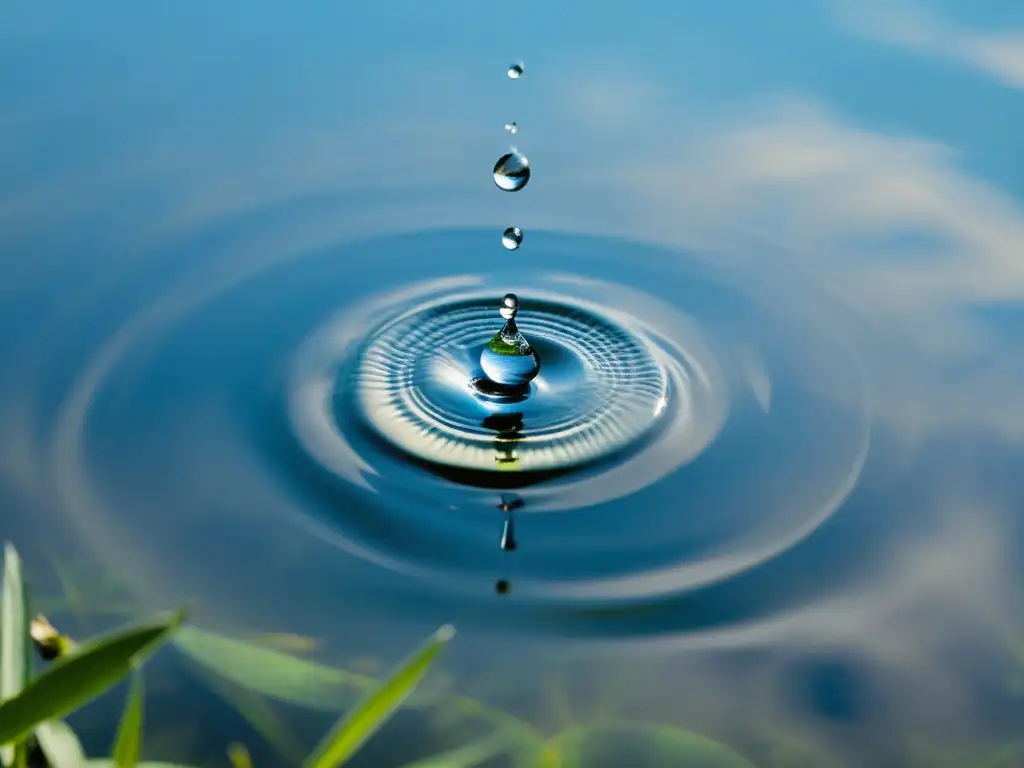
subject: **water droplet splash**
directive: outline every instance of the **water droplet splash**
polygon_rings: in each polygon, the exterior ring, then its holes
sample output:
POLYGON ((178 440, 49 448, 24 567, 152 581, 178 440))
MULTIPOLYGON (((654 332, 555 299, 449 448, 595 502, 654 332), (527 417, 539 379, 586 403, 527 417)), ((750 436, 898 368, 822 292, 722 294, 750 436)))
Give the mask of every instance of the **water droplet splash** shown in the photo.
POLYGON ((494 182, 499 189, 509 192, 517 192, 526 186, 530 179, 531 173, 528 159, 514 148, 513 151, 502 155, 495 164, 493 171, 494 182))
POLYGON ((510 122, 512 123, 507 123, 504 127, 506 131, 513 135, 518 132, 518 126, 516 122, 510 122))
POLYGON ((523 233, 521 229, 517 227, 509 227, 504 232, 502 236, 502 243, 505 248, 509 250, 515 250, 519 248, 523 239, 523 233))
POLYGON ((376 326, 355 364, 359 372, 353 384, 338 387, 359 403, 359 412, 372 430, 403 453, 432 466, 462 473, 537 472, 564 470, 614 455, 626 456, 631 446, 639 445, 690 400, 673 406, 672 391, 692 391, 666 363, 656 341, 638 328, 625 327, 598 304, 580 304, 536 286, 532 288, 528 315, 514 293, 495 302, 493 288, 482 286, 462 292, 446 288, 434 300, 419 304, 376 326), (487 347, 507 344, 501 333, 513 340, 511 355, 498 355, 487 347), (496 314, 505 322, 495 334, 496 314), (519 337, 531 353, 522 354, 519 337))
POLYGON ((507 71, 508 77, 515 80, 520 78, 524 72, 524 63, 521 61, 517 61, 510 65, 507 71))
MULTIPOLYGON (((274 589, 299 545, 308 561, 286 585, 304 593, 294 618, 329 615, 339 598, 361 589, 352 575, 382 570, 381 595, 432 600, 445 615, 490 629, 622 638, 725 637, 752 624, 754 635, 781 610, 791 611, 806 595, 761 567, 799 544, 804 547, 854 488, 867 451, 872 412, 859 362, 825 318, 801 307, 802 285, 766 281, 767 295, 756 297, 714 258, 617 239, 531 231, 531 247, 550 271, 535 273, 498 251, 493 274, 478 274, 481 253, 497 252, 494 229, 415 232, 341 245, 300 260, 289 248, 241 284, 227 267, 250 266, 242 239, 207 296, 199 266, 185 293, 166 294, 180 313, 163 318, 126 346, 115 336, 79 376, 92 395, 76 402, 60 434, 73 448, 62 502, 86 521, 107 553, 125 536, 160 560, 160 575, 135 565, 131 573, 149 593, 194 582, 215 592, 220 573, 202 558, 180 559, 196 545, 180 515, 204 525, 246 583, 274 589), (505 322, 498 315, 508 288, 520 295, 515 322, 544 363, 527 399, 513 405, 488 401, 471 390, 481 350, 505 322), (231 506, 256 512, 240 520, 205 502, 203 483, 184 482, 202 445, 231 462, 242 481, 228 484, 231 506), (123 461, 86 465, 110 449, 168 469, 138 487, 157 514, 141 516, 122 503, 123 461), (200 419, 181 419, 179 398, 160 398, 159 387, 170 378, 183 377, 179 395, 238 391, 238 410, 227 420, 203 418, 204 399, 188 402, 200 419), (703 589, 713 583, 723 604, 741 603, 753 578, 779 599, 755 617, 744 610, 709 625, 703 589), (527 506, 512 512, 517 536, 528 543, 511 553, 500 550, 505 515, 496 509, 501 492, 521 494, 527 506), (260 344, 238 347, 236 290, 242 291, 260 344), (761 408, 749 382, 750 367, 762 368, 771 383, 772 409, 761 408), (202 366, 179 366, 181 348, 202 348, 210 362, 202 366), (281 398, 264 386, 289 361, 281 398), (260 313, 261 305, 294 306, 299 296, 303 312, 260 313), (504 598, 491 591, 500 577, 514 585, 504 598), (241 531, 254 558, 230 547, 241 531), (144 422, 161 429, 161 441, 148 440, 144 422), (599 263, 604 281, 580 274, 599 263), (288 263, 288 281, 269 265, 288 263), (655 606, 658 619, 634 609, 655 606)), ((227 593, 216 599, 247 624, 258 624, 265 608, 257 601, 244 610, 227 593)), ((382 617, 396 602, 377 600, 382 617)))
POLYGON ((540 373, 540 358, 519 330, 515 320, 519 305, 518 298, 509 292, 504 298, 499 312, 505 323, 499 332, 489 341, 480 354, 480 366, 489 382, 520 392, 525 392, 531 381, 540 373))

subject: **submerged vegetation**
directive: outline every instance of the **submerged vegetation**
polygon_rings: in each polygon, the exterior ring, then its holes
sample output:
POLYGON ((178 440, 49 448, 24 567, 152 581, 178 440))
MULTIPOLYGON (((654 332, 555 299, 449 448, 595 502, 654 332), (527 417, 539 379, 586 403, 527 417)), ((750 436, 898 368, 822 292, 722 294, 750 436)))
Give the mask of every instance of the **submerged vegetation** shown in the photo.
MULTIPOLYGON (((86 616, 137 616, 139 608, 107 574, 78 573, 56 559, 52 566, 63 596, 35 595, 26 583, 18 553, 9 543, 4 549, 0 626, 0 768, 186 768, 186 763, 225 768, 259 768, 263 764, 327 768, 345 765, 402 706, 420 712, 429 726, 444 726, 450 746, 407 764, 403 768, 480 768, 499 765, 520 768, 581 768, 611 764, 701 768, 825 768, 838 764, 823 745, 813 745, 806 734, 791 737, 781 725, 752 724, 737 750, 711 738, 676 726, 618 717, 615 692, 588 717, 575 717, 562 699, 535 723, 451 690, 450 681, 439 669, 427 674, 455 631, 443 626, 391 674, 379 676, 380 666, 362 659, 340 668, 309 659, 319 641, 301 635, 263 632, 232 637, 188 624, 186 610, 155 616, 98 637, 75 642, 61 632, 65 618, 86 637, 86 616), (192 672, 252 727, 251 738, 260 740, 268 758, 224 736, 222 729, 205 734, 203 740, 225 738, 200 760, 175 738, 172 748, 160 750, 160 737, 173 734, 162 717, 154 730, 145 718, 147 661, 164 646, 171 646, 192 672), (121 715, 105 757, 89 756, 65 718, 122 682, 128 683, 121 715), (320 713, 336 721, 310 753, 305 740, 294 735, 276 705, 298 708, 303 722, 320 713), (98 585, 106 591, 99 604, 92 604, 85 595, 98 585), (149 754, 173 755, 175 762, 156 762, 149 754), (38 610, 49 612, 57 626, 50 623, 38 610)), ((916 742, 909 744, 900 764, 913 768, 1008 768, 1019 763, 1024 744, 959 747, 916 742)), ((418 742, 416 749, 422 756, 428 744, 418 742)))
MULTIPOLYGON (((148 657, 184 627, 186 609, 155 618, 78 645, 58 633, 42 615, 30 622, 30 603, 17 550, 9 543, 4 546, 3 580, 0 589, 0 763, 6 768, 27 768, 31 765, 52 768, 71 768, 111 766, 118 768, 174 768, 165 764, 141 762, 144 713, 144 681, 142 669, 148 657), (89 760, 72 729, 61 719, 129 677, 131 682, 127 701, 109 759, 89 760), (55 659, 41 674, 35 675, 33 644, 42 659, 55 659)), ((303 763, 303 768, 336 768, 345 764, 399 707, 418 685, 442 649, 454 637, 454 628, 447 624, 439 630, 386 680, 375 687, 330 730, 303 763)), ((247 751, 242 745, 229 745, 227 755, 234 768, 253 768, 247 751)))
MULTIPOLYGON (((318 643, 300 635, 258 633, 242 638, 215 633, 188 624, 185 609, 76 644, 41 615, 30 619, 32 609, 66 613, 84 631, 86 615, 135 616, 139 610, 120 585, 104 573, 83 577, 50 555, 63 598, 45 597, 29 600, 17 551, 8 544, 5 550, 3 613, 0 622, 0 679, 4 690, 0 713, 1 768, 124 768, 181 768, 185 766, 144 760, 144 663, 159 647, 169 644, 197 671, 210 689, 237 710, 286 765, 320 768, 344 765, 402 705, 428 714, 434 724, 468 724, 472 734, 468 742, 407 764, 404 768, 476 768, 497 763, 522 768, 564 768, 592 765, 595 755, 640 750, 650 765, 752 768, 754 763, 717 741, 673 726, 603 719, 582 723, 568 721, 551 733, 503 710, 447 689, 443 674, 434 673, 423 687, 421 681, 455 631, 449 625, 440 629, 390 676, 374 677, 375 669, 343 669, 303 658, 318 643), (62 718, 127 678, 128 693, 109 758, 87 758, 78 737, 62 718), (347 710, 307 758, 270 702, 330 713, 347 710), (99 605, 87 605, 87 587, 100 585, 106 595, 99 605), (53 660, 39 676, 34 675, 33 647, 38 658, 53 660)), ((258 768, 243 745, 224 744, 220 766, 258 768)))

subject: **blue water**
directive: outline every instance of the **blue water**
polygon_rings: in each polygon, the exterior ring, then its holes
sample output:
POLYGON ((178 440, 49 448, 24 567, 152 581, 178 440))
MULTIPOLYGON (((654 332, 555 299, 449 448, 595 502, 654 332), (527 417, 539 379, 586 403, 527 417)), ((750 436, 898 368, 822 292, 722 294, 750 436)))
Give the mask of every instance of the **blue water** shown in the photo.
MULTIPOLYGON (((1020 680, 1024 346, 1020 140, 1024 14, 1003 3, 894 5, 786 0, 780 3, 592 5, 526 1, 510 6, 443 2, 297 8, 266 3, 76 6, 66 2, 7 4, 0 16, 0 483, 0 536, 16 540, 34 580, 58 593, 48 552, 121 581, 136 613, 196 600, 196 625, 236 636, 269 631, 321 638, 317 658, 341 666, 371 655, 386 667, 446 621, 460 629, 442 664, 453 689, 531 722, 547 735, 585 725, 587 766, 651 761, 652 725, 669 725, 719 740, 757 766, 958 766, 1012 751, 1021 736, 1020 680), (463 389, 479 346, 500 329, 499 300, 510 290, 523 302, 517 324, 541 357, 541 373, 512 430, 463 389), (447 333, 439 310, 435 342, 369 383, 364 373, 391 321, 416 307, 484 306, 493 296, 494 327, 470 312, 466 334, 447 333), (409 423, 426 414, 443 433, 469 432, 478 451, 455 467, 409 423), (531 183, 514 195, 496 190, 490 172, 511 141, 530 159, 531 183), (542 463, 530 440, 569 412, 576 427, 542 463), (524 501, 514 514, 517 550, 501 551, 502 492, 524 501), (505 251, 499 236, 510 225, 524 229, 522 248, 505 251), (511 81, 505 69, 522 57, 525 74, 511 81)), ((153 736, 187 726, 175 713, 211 706, 208 731, 152 755, 212 766, 230 740, 252 741, 261 765, 294 764, 268 747, 171 650, 153 667, 153 681, 187 681, 154 695, 153 736)), ((437 727, 422 710, 402 714, 364 764, 396 767, 477 734, 475 722, 437 727)), ((92 753, 104 750, 118 706, 101 704, 78 715, 92 753)), ((306 748, 332 719, 277 703, 306 748)), ((87 618, 96 629, 126 618, 125 613, 87 618)), ((684 760, 667 746, 660 766, 684 760)))

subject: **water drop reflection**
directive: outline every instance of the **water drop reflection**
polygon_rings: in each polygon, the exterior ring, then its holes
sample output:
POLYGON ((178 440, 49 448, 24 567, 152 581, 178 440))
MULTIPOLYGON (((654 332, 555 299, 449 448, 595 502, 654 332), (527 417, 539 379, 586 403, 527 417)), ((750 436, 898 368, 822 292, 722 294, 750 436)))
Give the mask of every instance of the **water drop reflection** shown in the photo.
POLYGON ((496 162, 492 171, 494 183, 499 189, 509 192, 517 192, 526 186, 531 176, 531 170, 528 159, 514 148, 513 151, 502 155, 496 162))
POLYGON ((488 343, 480 355, 480 365, 489 382, 517 391, 526 391, 530 382, 540 373, 540 358, 519 330, 515 320, 519 306, 518 297, 510 293, 504 297, 500 313, 505 322, 504 326, 488 343))
POLYGON ((510 512, 514 510, 522 508, 524 505, 524 501, 519 497, 513 494, 502 494, 501 500, 499 503, 498 508, 505 512, 510 512))
POLYGON ((509 227, 504 232, 502 236, 502 245, 509 250, 514 250, 518 249, 522 242, 523 238, 523 233, 521 229, 517 227, 509 227))
POLYGON ((494 442, 496 450, 495 461, 497 469, 506 471, 519 469, 519 457, 515 450, 516 444, 522 440, 523 415, 520 411, 512 413, 499 413, 490 415, 483 420, 482 425, 486 429, 493 430, 499 434, 494 442))

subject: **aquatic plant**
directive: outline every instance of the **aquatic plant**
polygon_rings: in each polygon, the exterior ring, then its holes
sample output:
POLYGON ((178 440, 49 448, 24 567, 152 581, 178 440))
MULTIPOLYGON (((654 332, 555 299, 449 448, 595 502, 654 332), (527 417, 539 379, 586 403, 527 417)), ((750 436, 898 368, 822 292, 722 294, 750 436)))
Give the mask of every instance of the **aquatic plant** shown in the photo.
MULTIPOLYGON (((5 768, 28 768, 31 754, 33 765, 43 763, 51 768, 175 768, 166 764, 140 762, 143 732, 144 681, 141 669, 147 658, 182 628, 186 615, 185 609, 77 645, 61 635, 42 617, 30 622, 29 598, 17 550, 9 543, 4 547, 3 578, 0 588, 0 763, 5 768), (72 729, 60 719, 90 702, 130 675, 130 689, 109 760, 89 760, 72 729), (55 658, 52 664, 38 676, 34 675, 32 644, 43 658, 55 658)), ((441 627, 387 679, 373 687, 324 737, 304 763, 302 768, 336 768, 346 763, 409 697, 455 632, 451 625, 441 627)), ((227 754, 235 768, 252 768, 252 763, 243 745, 231 745, 227 754)))
MULTIPOLYGON (((430 715, 430 720, 447 726, 465 725, 469 741, 414 761, 403 768, 476 768, 499 755, 507 756, 517 768, 567 768, 588 764, 596 755, 621 754, 627 764, 634 758, 677 767, 749 768, 751 764, 762 764, 706 736, 666 723, 639 722, 618 718, 613 710, 617 693, 610 691, 605 705, 589 716, 554 718, 544 715, 541 727, 475 698, 453 692, 442 675, 432 674, 425 685, 414 686, 400 703, 430 715)), ((169 642, 212 690, 239 712, 287 765, 301 765, 305 753, 278 714, 273 702, 321 712, 349 711, 348 719, 353 717, 352 701, 368 702, 394 678, 378 678, 379 667, 354 662, 345 669, 302 657, 319 646, 317 639, 289 633, 251 632, 237 638, 187 625, 177 629, 169 642)), ((54 610, 68 611, 84 622, 84 616, 138 611, 121 585, 104 569, 97 573, 53 560, 64 599, 47 601, 54 610)), ((236 744, 228 750, 233 768, 253 768, 246 748, 236 744)), ((115 766, 111 761, 93 761, 86 766, 115 766)), ((383 708, 371 704, 363 709, 377 713, 383 708)), ((139 768, 161 768, 160 764, 144 763, 139 768)), ((788 765, 771 760, 766 765, 788 765)), ((373 733, 365 731, 363 741, 373 733)))

